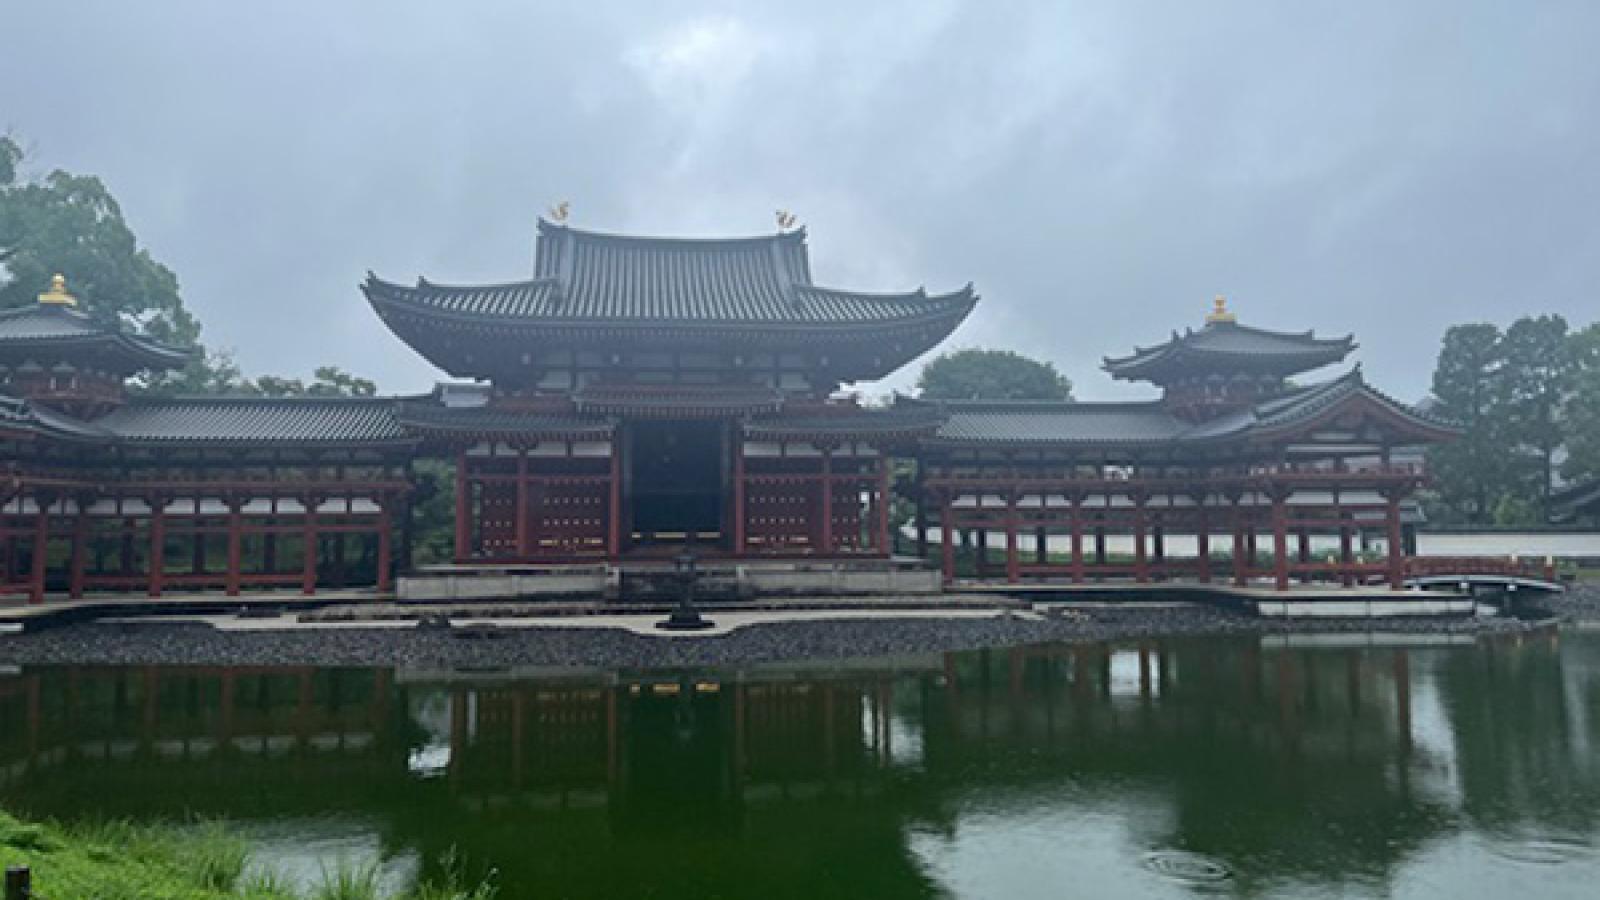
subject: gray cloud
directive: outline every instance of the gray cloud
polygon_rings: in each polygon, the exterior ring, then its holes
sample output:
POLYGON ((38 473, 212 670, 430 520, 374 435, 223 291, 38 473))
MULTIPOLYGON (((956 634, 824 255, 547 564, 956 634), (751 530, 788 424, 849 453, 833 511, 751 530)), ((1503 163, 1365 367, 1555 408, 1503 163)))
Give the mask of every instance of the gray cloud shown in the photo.
POLYGON ((1401 4, 878 3, 748 4, 339 4, 91 3, 13 4, 0 16, 17 36, 0 59, 0 122, 36 147, 37 163, 104 175, 151 250, 175 268, 212 344, 234 348, 246 371, 302 374, 327 361, 376 377, 388 391, 422 389, 437 375, 381 327, 354 287, 365 271, 461 281, 523 278, 530 269, 534 217, 559 198, 573 200, 576 225, 607 230, 700 234, 768 231, 773 208, 795 208, 809 227, 818 277, 849 287, 946 289, 974 280, 986 299, 953 343, 1007 346, 1054 360, 1089 397, 1126 394, 1097 371, 1099 357, 1198 323, 1213 293, 1228 293, 1244 322, 1358 334, 1370 375, 1405 397, 1424 392, 1440 332, 1450 322, 1556 310, 1584 323, 1597 317, 1600 64, 1592 50, 1600 9, 1590 2, 1522 4, 1436 0, 1401 4))

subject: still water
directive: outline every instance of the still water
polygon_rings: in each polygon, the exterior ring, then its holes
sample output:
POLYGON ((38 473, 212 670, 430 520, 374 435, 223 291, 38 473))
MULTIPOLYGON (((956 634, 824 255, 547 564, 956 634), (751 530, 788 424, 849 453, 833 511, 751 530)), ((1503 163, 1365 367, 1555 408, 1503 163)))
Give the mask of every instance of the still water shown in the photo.
POLYGON ((0 675, 0 803, 39 817, 225 815, 254 839, 260 861, 303 878, 337 856, 380 860, 393 885, 431 870, 451 847, 473 868, 493 867, 504 897, 1174 897, 1178 896, 1595 897, 1600 889, 1600 632, 1552 632, 1447 645, 1395 638, 1235 638, 1027 648, 918 657, 698 671, 437 672, 381 669, 41 668, 0 675))

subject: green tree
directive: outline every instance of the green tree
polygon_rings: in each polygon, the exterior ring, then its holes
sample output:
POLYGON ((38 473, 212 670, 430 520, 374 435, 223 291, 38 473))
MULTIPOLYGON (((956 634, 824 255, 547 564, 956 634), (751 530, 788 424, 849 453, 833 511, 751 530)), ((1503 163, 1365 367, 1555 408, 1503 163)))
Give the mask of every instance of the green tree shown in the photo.
POLYGON ((1520 318, 1506 330, 1503 340, 1505 362, 1502 374, 1508 434, 1515 437, 1517 476, 1527 485, 1523 496, 1534 499, 1540 519, 1548 516, 1556 472, 1556 458, 1566 439, 1563 415, 1576 373, 1573 344, 1570 339, 1568 323, 1559 314, 1520 318))
POLYGON ((918 387, 922 397, 930 399, 965 400, 1071 400, 1071 382, 1057 371, 1052 363, 1035 360, 1008 350, 964 349, 940 355, 925 366, 919 376, 918 387))
POLYGON ((322 366, 314 370, 314 379, 308 384, 300 379, 275 376, 262 376, 251 382, 247 381, 240 385, 242 392, 271 397, 368 397, 377 395, 377 386, 373 381, 353 375, 336 366, 322 366))
POLYGON ((181 347, 199 347, 200 326, 181 301, 177 276, 140 246, 115 199, 100 179, 56 169, 41 177, 27 178, 23 173, 24 152, 13 139, 0 136, 0 266, 4 266, 5 280, 0 283, 0 309, 31 304, 53 274, 65 274, 88 314, 120 326, 133 327, 158 340, 181 347))
POLYGON ((1562 475, 1570 481, 1583 482, 1600 479, 1600 324, 1593 324, 1570 336, 1570 354, 1573 367, 1572 386, 1564 410, 1564 416, 1567 456, 1562 465, 1562 475))
POLYGON ((1430 448, 1428 459, 1442 518, 1484 524, 1491 522, 1501 496, 1508 488, 1510 468, 1505 447, 1504 406, 1500 380, 1505 364, 1503 336, 1497 326, 1486 323, 1454 325, 1445 334, 1433 376, 1432 393, 1439 414, 1457 423, 1464 431, 1460 439, 1430 448))

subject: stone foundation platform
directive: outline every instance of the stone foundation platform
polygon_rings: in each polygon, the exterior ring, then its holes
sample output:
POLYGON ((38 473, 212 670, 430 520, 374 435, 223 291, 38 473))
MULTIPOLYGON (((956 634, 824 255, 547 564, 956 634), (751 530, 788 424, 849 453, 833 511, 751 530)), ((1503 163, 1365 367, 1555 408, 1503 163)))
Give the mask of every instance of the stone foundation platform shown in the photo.
MULTIPOLYGON (((405 601, 507 600, 512 599, 597 599, 622 603, 633 601, 656 603, 677 598, 678 582, 672 563, 660 559, 573 565, 450 565, 426 567, 397 578, 395 598, 405 601)), ((697 564, 696 597, 706 600, 742 600, 784 596, 841 597, 874 595, 937 596, 943 592, 940 573, 917 559, 819 560, 732 560, 702 559, 697 564)))

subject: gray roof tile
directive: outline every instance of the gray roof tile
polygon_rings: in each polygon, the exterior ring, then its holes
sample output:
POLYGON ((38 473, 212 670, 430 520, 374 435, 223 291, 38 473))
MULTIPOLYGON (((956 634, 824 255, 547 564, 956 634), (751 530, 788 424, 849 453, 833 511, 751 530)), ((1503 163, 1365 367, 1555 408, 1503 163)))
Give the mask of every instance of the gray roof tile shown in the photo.
POLYGON ((49 437, 77 440, 101 441, 110 439, 110 435, 96 424, 83 421, 59 412, 48 407, 7 395, 0 394, 0 430, 17 430, 49 437))
POLYGON ((1111 403, 1034 401, 951 401, 943 404, 950 416, 935 435, 939 440, 988 444, 1138 444, 1171 441, 1188 425, 1171 415, 1159 401, 1132 403, 1111 403))
POLYGON ((483 406, 463 407, 447 407, 436 400, 427 398, 403 403, 398 412, 399 421, 406 429, 426 433, 441 433, 522 436, 557 434, 607 436, 614 430, 611 420, 603 418, 525 412, 483 406))
POLYGON ((123 440, 134 443, 188 444, 195 443, 250 444, 325 444, 401 442, 410 439, 395 417, 397 402, 394 398, 302 398, 192 398, 135 400, 97 420, 95 424, 123 440))
POLYGON ((1356 347, 1353 337, 1319 338, 1309 331, 1301 333, 1275 332, 1243 325, 1230 321, 1210 322, 1199 331, 1174 332, 1168 341, 1157 346, 1136 348, 1134 353, 1125 357, 1104 359, 1102 368, 1119 379, 1161 381, 1176 371, 1217 371, 1235 367, 1267 366, 1285 376, 1341 361, 1356 347))
POLYGON ((93 351, 109 361, 112 356, 120 357, 129 368, 172 368, 186 364, 191 354, 186 349, 166 345, 146 337, 129 333, 97 320, 79 310, 59 305, 34 304, 0 311, 0 352, 13 355, 20 350, 35 350, 39 348, 80 348, 93 351))
POLYGON ((945 402, 949 418, 936 434, 939 441, 980 445, 1022 444, 1104 446, 1137 446, 1191 444, 1239 439, 1255 432, 1267 432, 1306 420, 1353 395, 1362 394, 1415 423, 1422 430, 1447 435, 1454 427, 1382 394, 1364 383, 1358 368, 1334 380, 1293 391, 1250 407, 1196 423, 1173 416, 1160 401, 1137 403, 1055 402, 945 402))
POLYGON ((649 238, 593 233, 541 221, 533 280, 495 285, 448 286, 421 280, 411 288, 370 277, 362 289, 379 309, 396 305, 458 316, 526 319, 548 324, 637 323, 823 326, 951 318, 950 328, 968 313, 977 299, 970 286, 945 295, 929 295, 921 289, 899 293, 866 293, 825 288, 812 283, 803 231, 748 238, 716 239, 649 238))

